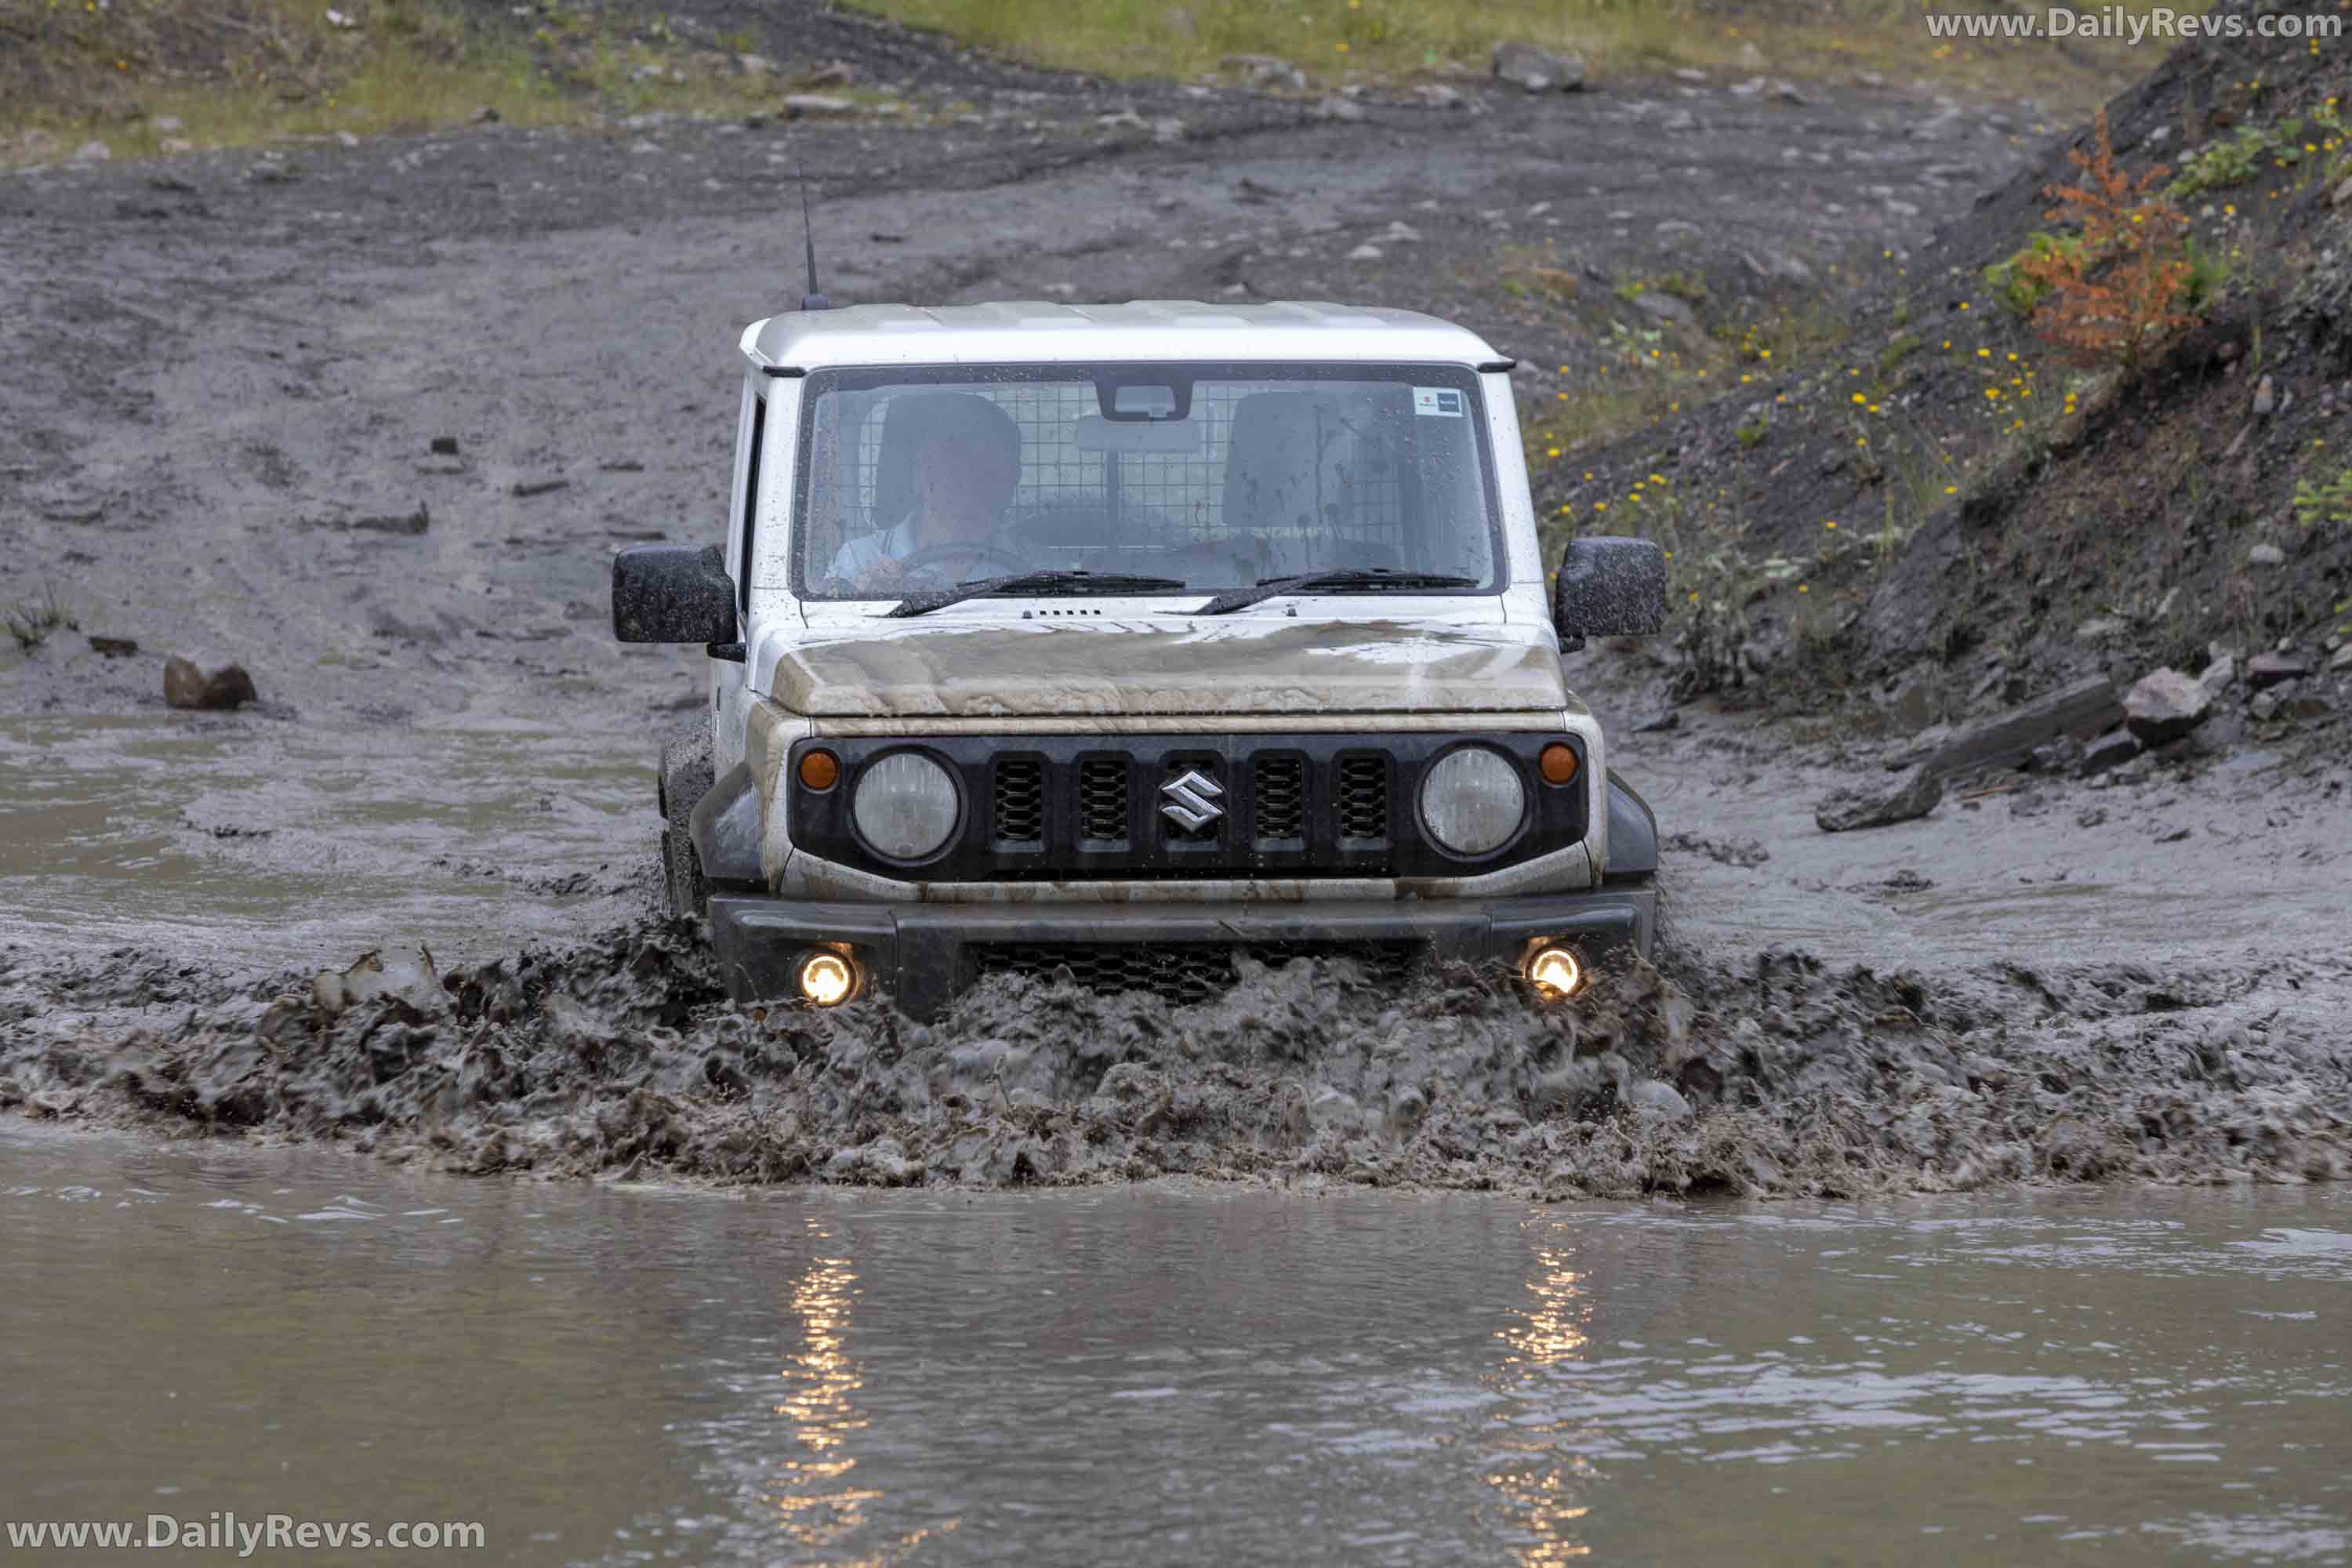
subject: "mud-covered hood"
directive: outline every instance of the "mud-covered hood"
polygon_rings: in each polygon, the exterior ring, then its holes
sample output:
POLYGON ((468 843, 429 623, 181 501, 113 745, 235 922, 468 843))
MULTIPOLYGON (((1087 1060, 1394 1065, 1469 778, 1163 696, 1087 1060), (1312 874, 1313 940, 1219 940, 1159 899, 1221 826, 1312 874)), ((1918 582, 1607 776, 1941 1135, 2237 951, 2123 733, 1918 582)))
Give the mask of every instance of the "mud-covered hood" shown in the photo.
POLYGON ((983 717, 1102 715, 1536 711, 1560 709, 1569 702, 1556 652, 1539 626, 1450 626, 1390 622, 1336 623, 1260 619, 1170 626, 1138 622, 957 624, 878 633, 858 629, 795 646, 779 657, 769 683, 770 696, 789 710, 814 717, 983 717))

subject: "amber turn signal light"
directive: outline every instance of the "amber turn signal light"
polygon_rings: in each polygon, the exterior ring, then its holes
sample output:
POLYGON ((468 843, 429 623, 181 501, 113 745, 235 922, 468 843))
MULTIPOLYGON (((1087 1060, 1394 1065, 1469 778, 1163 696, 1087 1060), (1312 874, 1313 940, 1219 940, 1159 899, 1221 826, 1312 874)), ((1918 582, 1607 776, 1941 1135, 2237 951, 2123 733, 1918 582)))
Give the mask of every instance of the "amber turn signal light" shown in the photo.
POLYGON ((803 753, 798 763, 798 776, 801 784, 809 790, 822 792, 831 789, 840 779, 840 766, 837 757, 831 752, 820 749, 814 749, 803 753))
POLYGON ((1538 756, 1538 766, 1541 776, 1547 784, 1557 786, 1570 784, 1577 777, 1580 764, 1576 750, 1566 743, 1554 742, 1543 747, 1538 756))

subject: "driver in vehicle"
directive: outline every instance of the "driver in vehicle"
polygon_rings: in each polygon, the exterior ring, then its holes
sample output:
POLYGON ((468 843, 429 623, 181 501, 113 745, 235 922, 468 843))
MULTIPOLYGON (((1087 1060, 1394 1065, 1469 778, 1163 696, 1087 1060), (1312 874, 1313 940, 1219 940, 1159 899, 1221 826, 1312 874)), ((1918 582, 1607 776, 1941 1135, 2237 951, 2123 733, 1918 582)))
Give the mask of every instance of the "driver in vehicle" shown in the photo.
POLYGON ((894 399, 886 418, 915 421, 916 439, 909 469, 914 505, 892 528, 847 541, 836 553, 828 574, 863 592, 887 592, 908 577, 943 584, 1016 568, 1023 552, 1003 534, 1005 513, 1020 481, 1021 432, 1012 417, 991 399, 969 393, 930 393, 894 399))

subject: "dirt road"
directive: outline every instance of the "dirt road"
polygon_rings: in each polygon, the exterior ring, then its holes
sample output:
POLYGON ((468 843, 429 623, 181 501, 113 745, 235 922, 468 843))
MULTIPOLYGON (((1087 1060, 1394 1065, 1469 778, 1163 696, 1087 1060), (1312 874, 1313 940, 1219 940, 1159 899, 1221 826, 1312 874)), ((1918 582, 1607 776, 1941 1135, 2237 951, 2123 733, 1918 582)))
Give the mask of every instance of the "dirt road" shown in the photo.
MULTIPOLYGON (((273 973, 425 941, 446 963, 586 936, 650 910, 654 742, 698 692, 699 655, 614 645, 603 598, 610 550, 626 541, 709 541, 723 528, 738 330, 799 294, 795 166, 814 183, 828 291, 838 299, 1331 297, 1434 310, 1483 331, 1544 386, 1592 346, 1516 306, 1495 269, 1522 249, 1595 281, 1681 267, 1765 293, 1922 237, 2025 156, 2032 106, 1941 107, 1874 87, 1737 96, 1725 84, 1664 80, 1578 96, 1474 92, 1472 109, 1365 102, 1335 110, 1237 95, 997 96, 971 125, 646 124, 589 136, 502 132, 0 178, 0 539, 12 595, 53 587, 80 625, 0 664, 0 1018, 17 1037, 0 1096, 61 1110, 129 1102, 104 1079, 124 1031, 195 1007, 173 1051, 192 1063, 253 1022, 273 973), (252 672, 258 708, 195 721, 163 707, 161 658, 174 653, 252 672), (88 634, 136 638, 136 657, 102 658, 88 634)), ((1873 835, 1822 836, 1810 814, 1838 772, 1728 718, 1634 736, 1654 699, 1633 666, 1592 661, 1577 672, 1672 835, 1677 962, 1698 1005, 1696 1043, 1629 1022, 1619 1060, 1741 1118, 1749 1147, 1692 1175, 1711 1120, 1664 1107, 1669 1131, 1610 1168, 1778 1190, 1831 1167, 1787 1148, 1827 1100, 1860 1108, 1842 1128, 1900 1180, 1958 1185, 2004 1175, 2304 1176, 2347 1169, 2352 970, 2343 938, 2347 798, 2267 773, 2260 754, 2185 785, 2150 764, 2127 783, 2038 783, 1873 835), (2007 1089, 1963 1064, 1980 1056, 2038 1066, 2007 1089), (1851 967, 1909 971, 1926 989, 1906 1001, 1851 967), (1759 953, 1804 952, 1784 985, 1759 953), (2068 1117, 2105 1153, 2066 1153, 2068 1117)), ((1612 1184, 1592 1159, 1524 1156, 1507 1122, 1537 1065, 1494 1077, 1495 1102, 1469 1110, 1470 1168, 1401 1159, 1394 1178, 1612 1184)), ((1292 1014, 1298 1031, 1380 1029, 1439 1064, 1441 1036, 1352 1003, 1292 1014)), ((1100 1075, 1034 1028, 1041 1097, 1091 1094, 1100 1075)), ((806 1107, 816 1162, 874 1140, 853 1109, 806 1107)), ((562 1164, 544 1144, 461 1137, 480 1162, 562 1164)), ((948 1026, 963 1040, 1002 1040, 1014 994, 948 1026)), ((617 1131, 567 1144, 577 1166, 630 1156, 617 1131)), ((1262 1169, 1223 1148, 1158 1160, 1144 1166, 1262 1169)), ((699 1034, 654 1055, 691 1079, 709 1057, 699 1034)), ((938 1104, 908 1091, 900 1154, 938 1104)), ((1342 1118, 1313 1131, 1340 1149, 1364 1127, 1342 1118)), ((954 1167, 984 1181, 1016 1169, 976 1155, 954 1167)), ((1364 1106, 1391 1092, 1359 1073, 1344 1092, 1364 1106)))

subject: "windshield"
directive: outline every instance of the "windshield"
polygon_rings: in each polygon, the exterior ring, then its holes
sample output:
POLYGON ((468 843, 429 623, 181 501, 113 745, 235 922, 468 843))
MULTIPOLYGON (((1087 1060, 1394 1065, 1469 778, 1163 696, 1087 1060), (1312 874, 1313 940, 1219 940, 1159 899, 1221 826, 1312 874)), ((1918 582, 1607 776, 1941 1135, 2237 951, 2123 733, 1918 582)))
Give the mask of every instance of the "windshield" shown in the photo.
POLYGON ((1502 561, 1477 375, 1465 367, 1205 364, 839 370, 812 374, 803 402, 793 586, 812 600, 894 598, 969 581, 1044 572, 1132 574, 1176 581, 1185 593, 1247 588, 1266 578, 1318 573, 1393 573, 1463 579, 1428 592, 1497 592, 1502 561))

